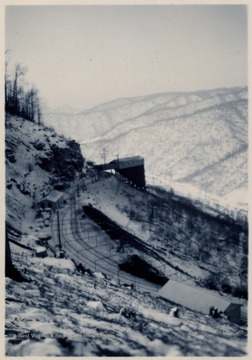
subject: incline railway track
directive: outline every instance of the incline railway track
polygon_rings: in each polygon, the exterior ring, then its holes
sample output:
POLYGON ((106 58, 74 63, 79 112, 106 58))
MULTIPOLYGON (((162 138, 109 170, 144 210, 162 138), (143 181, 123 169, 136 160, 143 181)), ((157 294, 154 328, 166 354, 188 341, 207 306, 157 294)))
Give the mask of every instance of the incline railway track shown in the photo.
MULTIPOLYGON (((97 240, 101 239, 105 240, 105 246, 106 244, 106 235, 99 228, 95 229, 94 225, 88 228, 89 220, 86 224, 86 229, 81 226, 77 216, 76 216, 74 203, 65 208, 65 213, 60 213, 59 217, 61 242, 66 254, 78 264, 81 263, 86 267, 94 271, 99 271, 111 278, 119 280, 120 284, 125 284, 129 285, 134 284, 135 288, 140 291, 155 294, 161 286, 136 277, 124 272, 117 267, 117 262, 114 258, 119 256, 127 258, 127 254, 121 255, 114 253, 106 256, 100 251, 103 244, 97 246, 97 240), (96 241, 96 246, 90 246, 90 240, 96 241)), ((56 213, 53 217, 52 226, 52 230, 56 243, 59 237, 57 219, 56 213)))
MULTIPOLYGON (((161 248, 154 248, 138 237, 129 232, 122 228, 103 213, 99 210, 93 207, 89 206, 83 206, 84 210, 87 215, 91 217, 91 219, 95 221, 98 225, 108 233, 111 238, 120 239, 127 245, 131 246, 137 249, 155 259, 159 261, 165 262, 168 266, 175 270, 178 270, 178 267, 173 265, 166 259, 166 255, 161 248)), ((190 277, 191 275, 181 269, 179 269, 180 272, 190 277)))

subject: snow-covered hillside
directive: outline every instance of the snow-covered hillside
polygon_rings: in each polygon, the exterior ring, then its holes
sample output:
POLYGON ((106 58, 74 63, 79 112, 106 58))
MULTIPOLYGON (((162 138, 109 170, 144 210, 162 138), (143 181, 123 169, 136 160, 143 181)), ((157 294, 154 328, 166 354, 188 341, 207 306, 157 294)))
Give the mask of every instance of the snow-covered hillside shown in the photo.
MULTIPOLYGON (((218 217, 214 211, 212 216, 192 207, 188 203, 181 201, 175 196, 168 194, 161 199, 150 194, 138 190, 118 180, 114 175, 104 174, 99 181, 89 184, 84 192, 78 198, 80 213, 83 205, 90 203, 105 214, 123 229, 136 236, 148 247, 160 256, 156 257, 155 253, 150 256, 144 247, 140 251, 126 243, 125 248, 125 254, 138 254, 148 260, 148 263, 159 269, 169 278, 195 285, 208 286, 209 281, 214 283, 215 289, 227 296, 225 285, 234 289, 228 292, 238 295, 235 289, 239 289, 241 285, 247 287, 247 231, 244 226, 233 220, 218 217)), ((116 251, 112 252, 105 246, 99 251, 104 251, 106 256, 112 256, 112 262, 117 262, 116 251)), ((67 218, 73 218, 69 214, 65 213, 67 218)), ((114 239, 111 245, 117 243, 114 239)), ((84 222, 81 228, 85 229, 84 222)), ((107 245, 107 239, 103 243, 107 245)), ((91 246, 88 239, 88 246, 91 246)))
POLYGON ((22 231, 27 231, 24 227, 26 223, 25 219, 32 224, 35 214, 34 209, 31 208, 36 202, 40 200, 52 190, 54 184, 61 181, 73 181, 77 175, 82 172, 84 161, 77 143, 57 134, 53 129, 35 124, 20 117, 12 116, 7 113, 6 120, 5 148, 6 160, 6 221, 22 231))
POLYGON ((102 164, 105 154, 107 162, 116 158, 131 155, 140 155, 144 157, 147 182, 152 185, 160 185, 166 188, 170 188, 190 196, 195 196, 207 202, 220 202, 226 207, 230 206, 247 209, 248 159, 247 88, 233 88, 229 89, 220 89, 190 93, 168 93, 132 98, 120 99, 98 106, 80 114, 71 115, 67 114, 45 114, 46 123, 53 125, 58 132, 67 133, 82 143, 82 150, 89 159, 102 164))
POLYGON ((17 265, 32 282, 20 284, 10 279, 6 279, 6 356, 13 356, 241 356, 246 354, 246 342, 247 332, 245 327, 232 324, 224 319, 217 320, 205 315, 201 315, 179 306, 180 318, 175 318, 170 314, 173 304, 158 298, 112 284, 100 273, 95 273, 82 275, 76 272, 70 260, 49 258, 45 259, 32 258, 29 254, 18 254, 13 246, 13 257, 17 265))
POLYGON ((215 292, 220 291, 222 296, 241 304, 246 321, 247 300, 237 297, 247 293, 247 227, 227 217, 210 216, 195 209, 172 193, 166 193, 163 199, 125 184, 118 177, 108 173, 98 174, 92 168, 85 169, 85 177, 78 177, 82 172, 84 161, 77 143, 56 134, 53 129, 40 126, 18 117, 6 115, 6 211, 7 229, 13 265, 28 281, 22 282, 6 277, 6 311, 5 328, 7 356, 183 356, 240 356, 246 354, 247 338, 247 327, 230 323, 224 317, 217 320, 179 306, 180 315, 177 319, 169 313, 174 304, 157 297, 156 289, 151 292, 141 292, 140 279, 134 279, 134 288, 123 286, 125 279, 117 268, 116 245, 121 241, 125 242, 121 256, 137 254, 169 278, 205 287, 215 286, 215 292), (111 238, 95 223, 83 213, 83 207, 88 204, 104 213, 122 229, 138 237, 142 247, 135 247, 134 243, 128 244, 126 239, 111 238), (36 202, 49 192, 58 181, 70 186, 66 191, 67 199, 56 216, 51 209, 35 209, 36 202), (46 245, 48 258, 34 258, 34 250, 39 246, 46 245), (59 241, 59 232, 66 259, 54 258, 59 241), (113 269, 112 276, 98 268, 105 263, 113 269), (80 260, 85 266, 85 271, 77 271, 80 260), (11 237, 15 235, 19 243, 13 242, 11 237), (99 232, 99 237, 92 236, 92 232, 99 232))

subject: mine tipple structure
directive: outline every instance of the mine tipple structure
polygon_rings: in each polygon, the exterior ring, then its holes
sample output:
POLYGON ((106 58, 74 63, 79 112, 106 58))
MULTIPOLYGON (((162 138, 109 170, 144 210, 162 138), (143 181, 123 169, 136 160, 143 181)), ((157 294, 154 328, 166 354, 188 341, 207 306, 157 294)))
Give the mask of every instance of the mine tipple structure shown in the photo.
POLYGON ((144 157, 143 158, 139 156, 131 156, 133 157, 118 158, 108 163, 105 163, 100 165, 96 165, 95 168, 98 170, 114 170, 118 173, 124 178, 134 185, 135 185, 140 188, 144 189, 146 184, 145 183, 144 157))

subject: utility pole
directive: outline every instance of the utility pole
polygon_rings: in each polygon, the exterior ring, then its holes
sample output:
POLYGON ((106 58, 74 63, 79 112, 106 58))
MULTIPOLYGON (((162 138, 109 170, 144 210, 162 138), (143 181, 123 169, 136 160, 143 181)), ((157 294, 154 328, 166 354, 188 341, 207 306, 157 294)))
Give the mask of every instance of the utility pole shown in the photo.
POLYGON ((58 231, 59 245, 59 249, 61 252, 62 248, 61 241, 60 228, 59 215, 59 211, 57 211, 57 219, 58 231))
POLYGON ((120 166, 119 163, 119 154, 117 154, 117 166, 118 170, 120 166))
POLYGON ((106 151, 104 148, 102 154, 101 152, 101 156, 103 159, 104 165, 103 166, 103 170, 105 170, 106 160, 106 151))

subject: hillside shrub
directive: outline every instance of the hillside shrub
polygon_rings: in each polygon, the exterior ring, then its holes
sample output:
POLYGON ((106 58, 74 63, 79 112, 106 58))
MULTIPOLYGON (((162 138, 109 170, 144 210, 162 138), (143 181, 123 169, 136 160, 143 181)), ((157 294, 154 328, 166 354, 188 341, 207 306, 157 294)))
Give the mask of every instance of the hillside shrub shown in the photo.
POLYGON ((245 285, 240 285, 235 287, 234 286, 232 293, 232 295, 236 297, 241 298, 248 300, 248 291, 247 287, 243 286, 245 285))
POLYGON ((222 282, 221 285, 221 289, 224 293, 231 294, 232 292, 232 287, 229 283, 228 281, 224 281, 226 282, 222 282))
POLYGON ((219 290, 219 288, 218 283, 219 285, 219 280, 216 274, 211 274, 206 278, 205 279, 202 284, 203 286, 210 290, 219 290))
POLYGON ((15 154, 12 149, 8 149, 8 147, 5 151, 5 155, 8 160, 12 163, 15 163, 16 161, 15 154))
POLYGON ((22 194, 25 195, 31 196, 31 194, 30 189, 29 189, 27 184, 24 182, 17 184, 17 187, 22 194))
POLYGON ((33 143, 34 148, 39 151, 44 150, 45 148, 45 143, 38 140, 37 141, 33 143))
POLYGON ((44 170, 48 172, 50 172, 51 171, 53 167, 52 164, 51 159, 43 156, 39 157, 38 158, 38 164, 42 170, 44 170))

